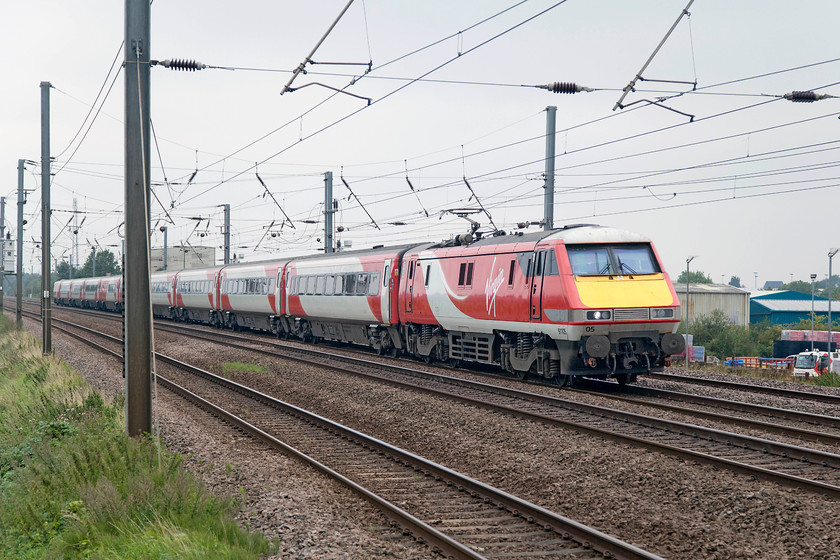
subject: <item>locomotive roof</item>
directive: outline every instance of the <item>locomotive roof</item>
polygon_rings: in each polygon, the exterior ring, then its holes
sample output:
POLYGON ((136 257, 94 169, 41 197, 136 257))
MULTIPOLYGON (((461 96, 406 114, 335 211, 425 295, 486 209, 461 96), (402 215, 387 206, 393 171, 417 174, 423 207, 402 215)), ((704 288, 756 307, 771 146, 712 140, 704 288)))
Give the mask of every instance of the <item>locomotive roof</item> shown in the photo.
MULTIPOLYGON (((491 237, 486 237, 470 243, 467 247, 485 247, 497 245, 516 243, 538 243, 544 240, 562 241, 566 243, 646 242, 650 240, 646 237, 629 231, 603 226, 591 224, 577 224, 551 230, 526 233, 523 232, 491 237)), ((446 243, 430 244, 426 248, 453 247, 458 245, 450 245, 446 243)))

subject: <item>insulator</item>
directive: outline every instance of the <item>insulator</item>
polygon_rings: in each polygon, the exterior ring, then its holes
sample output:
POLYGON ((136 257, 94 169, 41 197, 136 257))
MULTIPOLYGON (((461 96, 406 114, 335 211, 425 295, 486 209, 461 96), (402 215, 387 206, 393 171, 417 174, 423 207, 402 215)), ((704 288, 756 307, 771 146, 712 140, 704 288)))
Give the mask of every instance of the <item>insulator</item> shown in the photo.
POLYGON ((580 86, 575 83, 569 82, 555 82, 550 84, 535 86, 539 88, 548 90, 554 93, 559 93, 572 94, 583 91, 591 92, 593 89, 588 87, 580 86))
POLYGON ((824 96, 821 96, 812 91, 795 91, 785 94, 783 97, 788 100, 794 102, 810 103, 824 98, 824 96))
POLYGON ((166 68, 176 70, 193 71, 205 69, 207 66, 204 64, 194 60, 168 59, 160 62, 160 64, 166 68))

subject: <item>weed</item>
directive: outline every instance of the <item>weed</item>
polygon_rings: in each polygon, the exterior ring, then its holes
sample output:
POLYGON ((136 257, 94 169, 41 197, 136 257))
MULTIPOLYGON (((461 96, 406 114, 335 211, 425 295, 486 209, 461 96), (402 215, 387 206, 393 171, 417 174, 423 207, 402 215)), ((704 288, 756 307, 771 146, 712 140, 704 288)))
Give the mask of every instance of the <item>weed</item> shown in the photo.
POLYGON ((827 372, 821 375, 813 377, 813 384, 819 386, 836 387, 840 387, 840 375, 834 372, 827 372))
POLYGON ((268 374, 270 372, 264 366, 257 364, 250 364, 238 362, 225 362, 222 366, 222 373, 226 376, 235 376, 240 373, 245 372, 268 374))

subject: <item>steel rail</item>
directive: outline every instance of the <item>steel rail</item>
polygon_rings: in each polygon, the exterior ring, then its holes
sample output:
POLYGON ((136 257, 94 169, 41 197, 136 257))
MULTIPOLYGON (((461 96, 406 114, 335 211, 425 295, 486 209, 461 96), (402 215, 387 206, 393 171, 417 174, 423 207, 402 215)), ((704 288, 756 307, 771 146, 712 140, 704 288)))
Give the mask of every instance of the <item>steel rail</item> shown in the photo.
MULTIPOLYGON (((599 407, 552 397, 400 367, 304 348, 271 351, 230 342, 230 338, 238 338, 253 344, 264 344, 263 342, 225 333, 223 342, 218 340, 221 335, 199 329, 191 329, 189 336, 198 337, 225 344, 230 347, 303 362, 359 376, 363 376, 382 381, 382 377, 355 369, 361 366, 389 369, 420 378, 433 379, 451 386, 458 386, 492 395, 499 395, 532 402, 538 402, 565 409, 565 415, 570 410, 615 421, 616 426, 631 423, 647 428, 653 428, 673 435, 690 434, 692 439, 700 438, 735 449, 740 448, 763 454, 772 454, 787 460, 794 456, 812 464, 840 469, 840 455, 699 426, 660 419, 605 407, 599 407), (314 355, 333 361, 337 359, 353 364, 353 369, 293 355, 293 352, 314 355)), ((702 463, 726 466, 731 470, 766 480, 840 498, 840 486, 702 452, 675 445, 667 444, 559 417, 530 412, 519 407, 499 404, 490 400, 422 386, 406 381, 386 379, 392 385, 418 390, 489 409, 501 411, 549 425, 561 426, 622 442, 631 442, 635 445, 672 455, 691 458, 702 463)), ((184 329, 166 326, 166 330, 185 336, 184 329)))
MULTIPOLYGON (((607 557, 622 560, 663 560, 661 557, 500 490, 377 439, 237 383, 156 352, 157 360, 205 378, 255 400, 288 410, 307 421, 323 425, 327 430, 338 433, 343 437, 361 440, 364 445, 396 457, 398 461, 411 465, 451 484, 464 488, 468 492, 482 496, 515 513, 551 529, 568 538, 607 557)), ((157 381, 162 385, 241 430, 306 463, 343 484, 381 510, 385 515, 441 551, 456 558, 484 560, 485 557, 413 516, 409 513, 293 447, 286 444, 240 418, 157 374, 157 381)), ((72 333, 61 327, 53 327, 110 355, 121 356, 81 335, 72 333)), ((61 322, 116 343, 121 339, 84 326, 61 320, 61 322)))
MULTIPOLYGON (((567 391, 596 396, 616 401, 686 414, 710 420, 723 422, 749 428, 753 428, 828 445, 840 445, 840 435, 779 424, 713 412, 684 407, 673 404, 657 402, 617 394, 579 388, 567 389, 567 391)), ((690 395, 662 390, 642 388, 637 392, 634 387, 629 389, 630 393, 659 398, 681 401, 727 409, 734 409, 755 414, 775 416, 801 422, 823 421, 830 424, 840 423, 840 418, 806 413, 790 410, 702 396, 693 400, 694 395, 690 395), (682 394, 689 398, 683 399, 682 394)), ((602 382, 593 382, 607 386, 615 387, 616 383, 602 382)))
POLYGON ((725 381, 721 381, 699 378, 695 378, 673 374, 651 373, 647 375, 653 379, 686 383, 758 393, 826 403, 840 405, 840 396, 828 394, 795 390, 725 381))

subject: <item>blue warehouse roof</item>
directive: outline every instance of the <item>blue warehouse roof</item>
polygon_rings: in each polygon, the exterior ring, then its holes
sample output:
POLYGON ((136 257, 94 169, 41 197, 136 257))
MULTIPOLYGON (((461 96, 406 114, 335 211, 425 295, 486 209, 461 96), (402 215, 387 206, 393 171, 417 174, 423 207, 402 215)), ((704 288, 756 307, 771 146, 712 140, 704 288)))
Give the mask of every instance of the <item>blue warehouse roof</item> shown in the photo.
MULTIPOLYGON (((812 307, 812 300, 811 295, 792 291, 780 291, 776 292, 765 292, 750 298, 750 323, 752 324, 768 321, 773 324, 787 324, 796 323, 802 320, 809 320, 812 307)), ((821 316, 828 314, 828 299, 814 296, 813 301, 813 308, 816 315, 821 316)), ((832 304, 832 312, 840 316, 840 301, 834 300, 832 304)))

